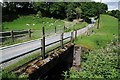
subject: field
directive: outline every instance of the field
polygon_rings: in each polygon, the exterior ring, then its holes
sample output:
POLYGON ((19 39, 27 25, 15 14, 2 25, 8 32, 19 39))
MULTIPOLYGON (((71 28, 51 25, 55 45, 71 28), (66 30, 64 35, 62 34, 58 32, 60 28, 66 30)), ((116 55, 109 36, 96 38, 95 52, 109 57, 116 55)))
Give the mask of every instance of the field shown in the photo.
POLYGON ((100 25, 100 29, 96 29, 96 27, 94 27, 93 32, 90 36, 85 36, 83 35, 78 37, 78 39, 74 42, 78 45, 80 45, 88 48, 91 49, 99 48, 107 46, 105 45, 111 42, 111 40, 112 40, 116 37, 118 36, 118 20, 116 18, 106 15, 101 15, 100 25))
MULTIPOLYGON (((65 26, 66 24, 64 21, 64 20, 57 19, 44 17, 39 18, 39 19, 34 16, 36 15, 30 15, 28 16, 22 16, 15 20, 11 22, 3 22, 2 27, 4 32, 5 31, 12 31, 10 30, 17 31, 26 30, 30 29, 33 30, 33 31, 31 39, 26 38, 20 39, 16 39, 15 42, 11 42, 13 41, 10 39, 9 39, 2 43, 2 46, 6 46, 14 44, 23 42, 36 39, 41 38, 42 34, 42 26, 46 27, 45 28, 45 35, 48 36, 55 34, 55 26, 56 28, 56 33, 59 33, 64 32, 64 24, 65 26)), ((70 24, 73 24, 73 22, 68 22, 67 25, 70 25, 66 27, 68 27, 65 31, 68 32, 72 30, 74 30, 82 28, 88 25, 87 24, 86 22, 81 22, 77 24, 74 24, 71 28, 70 24)))

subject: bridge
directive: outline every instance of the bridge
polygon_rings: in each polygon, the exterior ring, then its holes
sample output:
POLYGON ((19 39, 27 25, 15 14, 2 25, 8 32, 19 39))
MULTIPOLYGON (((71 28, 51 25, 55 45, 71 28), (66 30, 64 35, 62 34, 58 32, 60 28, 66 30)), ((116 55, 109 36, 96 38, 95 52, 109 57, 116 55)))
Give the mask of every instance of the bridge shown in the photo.
MULTIPOLYGON (((36 42, 37 46, 32 45, 33 48, 30 48, 26 50, 27 49, 22 48, 23 50, 22 52, 18 51, 16 51, 21 53, 19 54, 10 55, 12 56, 10 58, 5 56, 3 55, 7 55, 5 53, 2 55, 7 58, 4 58, 0 63, 1 64, 11 63, 9 62, 12 60, 14 60, 25 55, 35 51, 41 49, 42 52, 45 53, 44 51, 45 47, 51 46, 53 44, 58 44, 60 41, 60 46, 59 46, 53 50, 52 49, 52 53, 51 51, 47 52, 49 54, 45 55, 46 54, 42 55, 41 55, 34 59, 21 66, 18 67, 10 71, 11 72, 13 72, 19 75, 20 77, 25 75, 26 76, 30 79, 33 80, 38 78, 43 77, 48 74, 49 74, 49 73, 54 67, 59 65, 59 66, 63 67, 67 69, 72 66, 73 61, 74 45, 72 42, 73 39, 77 36, 81 34, 85 33, 91 28, 95 25, 93 24, 89 24, 88 26, 82 29, 75 31, 74 31, 70 33, 65 33, 60 35, 58 34, 57 36, 53 37, 50 37, 52 38, 51 43, 48 43, 47 42, 46 39, 47 41, 50 42, 49 39, 51 38, 47 38, 44 40, 42 39, 40 43, 41 43, 41 47, 40 44, 38 47, 38 42, 37 44, 36 42), (57 37, 61 36, 60 37, 60 38, 57 37), (44 55, 44 59, 43 57, 44 55)), ((2 50, 6 52, 8 52, 6 51, 10 49, 8 48, 13 48, 13 52, 16 47, 14 46, 10 47, 1 49, 2 50)), ((23 44, 27 46, 29 46, 27 45, 31 43, 30 41, 28 44, 23 44)), ((17 47, 22 46, 20 43, 18 46, 17 44, 17 47)), ((32 44, 34 42, 33 40, 32 44)), ((10 53, 12 54, 12 52, 10 53)))

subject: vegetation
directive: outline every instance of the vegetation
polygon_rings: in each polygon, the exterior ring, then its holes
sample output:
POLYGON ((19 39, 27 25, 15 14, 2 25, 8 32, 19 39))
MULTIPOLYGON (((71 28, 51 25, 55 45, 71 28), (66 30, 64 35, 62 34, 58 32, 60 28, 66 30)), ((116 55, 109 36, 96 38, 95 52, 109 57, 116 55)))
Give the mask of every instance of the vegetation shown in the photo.
MULTIPOLYGON (((105 13, 107 9, 107 5, 103 3, 98 3, 92 2, 86 3, 66 2, 55 2, 57 3, 51 2, 5 2, 0 4, 2 4, 2 13, 3 11, 2 17, 3 21, 2 26, 3 31, 16 30, 23 30, 32 29, 34 31, 32 35, 32 38, 30 39, 19 40, 19 38, 16 42, 12 42, 12 40, 9 40, 9 39, 2 43, 4 47, 4 45, 11 45, 20 42, 28 41, 28 40, 40 38, 41 36, 42 31, 42 26, 45 26, 45 31, 46 35, 49 35, 54 33, 55 31, 55 26, 57 31, 58 32, 62 32, 64 28, 64 22, 61 20, 60 19, 63 19, 71 21, 74 19, 78 19, 83 18, 85 22, 90 23, 91 23, 91 19, 90 21, 89 17, 99 16, 97 15, 100 13, 105 13), (98 8, 100 9, 100 12, 98 14, 98 8), (98 5, 99 7, 97 8, 98 5), (55 19, 56 18, 57 18, 59 19, 55 19), (6 12, 7 10, 7 14, 6 12), (44 25, 43 23, 44 21, 44 25), (31 16, 28 16, 29 15, 31 16)), ((75 26, 71 27, 71 28, 66 30, 66 31, 70 31, 74 29, 75 30, 83 27, 85 26, 83 25, 87 23, 81 23, 79 27, 79 24, 78 24, 75 26)))
POLYGON ((39 12, 41 16, 46 17, 52 17, 56 18, 63 19, 67 18, 67 20, 71 20, 71 21, 76 18, 84 18, 84 19, 88 17, 98 16, 99 13, 105 13, 107 9, 107 5, 103 3, 89 2, 90 3, 82 2, 84 3, 80 2, 54 2, 56 3, 52 2, 16 2, 18 3, 14 2, 4 2, 3 4, 2 2, 3 14, 4 20, 2 21, 8 21, 12 20, 11 21, 15 19, 21 15, 36 14, 39 12), (9 17, 10 13, 15 14, 10 16, 12 17, 9 17), (8 13, 5 12, 8 11, 8 13), (15 6, 18 5, 20 6, 15 6))
POLYGON ((120 67, 118 65, 118 55, 117 51, 118 49, 116 41, 114 42, 105 48, 104 49, 100 49, 94 50, 90 52, 83 53, 82 55, 81 70, 80 72, 79 70, 79 72, 72 69, 71 70, 70 68, 69 75, 67 75, 69 73, 66 73, 66 77, 67 76, 69 76, 70 80, 71 78, 74 79, 79 78, 83 79, 87 78, 92 79, 90 78, 94 79, 92 78, 107 79, 115 79, 117 80, 119 77, 120 79, 118 70, 120 67))
POLYGON ((95 34, 91 34, 90 36, 86 36, 86 38, 83 34, 82 38, 80 37, 75 41, 76 45, 80 45, 87 48, 92 49, 92 51, 88 52, 86 52, 82 53, 81 58, 82 58, 81 65, 81 71, 76 71, 71 68, 69 72, 65 72, 65 79, 68 79, 69 76, 70 80, 72 77, 73 79, 80 78, 97 78, 104 79, 102 78, 109 79, 113 78, 117 79, 120 78, 118 74, 119 74, 118 69, 119 69, 118 62, 118 46, 120 49, 117 38, 118 34, 117 31, 118 33, 117 25, 118 19, 115 18, 107 15, 101 15, 101 25, 99 30, 97 29, 93 29, 95 34), (110 23, 111 22, 113 23, 110 23))
POLYGON ((120 16, 120 11, 118 10, 111 10, 113 11, 108 11, 107 14, 115 17, 119 19, 120 21, 120 17, 119 14, 120 16))
MULTIPOLYGON (((64 31, 64 25, 65 23, 64 24, 63 20, 62 20, 51 18, 44 17, 38 18, 37 19, 35 15, 30 15, 28 16, 22 16, 19 18, 11 22, 3 22, 3 29, 4 31, 8 31, 13 30, 13 31, 26 30, 30 29, 33 30, 32 36, 31 38, 27 38, 27 35, 26 38, 22 39, 23 38, 19 39, 19 38, 15 40, 15 41, 14 43, 11 39, 7 38, 9 39, 5 40, 5 42, 2 42, 2 47, 4 46, 8 46, 14 44, 23 42, 36 39, 41 38, 42 34, 42 26, 46 27, 45 28, 45 34, 46 36, 51 35, 55 33, 55 26, 56 28, 56 33, 60 33, 64 31), (44 21, 44 25, 43 23, 44 21)), ((69 32, 68 31, 79 29, 87 26, 87 23, 85 22, 81 22, 77 24, 76 23, 72 26, 74 27, 70 27, 71 25, 68 26, 67 30, 65 30, 65 31, 69 32)), ((67 23, 70 24, 75 22, 69 22, 71 23, 67 23)))
POLYGON ((77 30, 85 27, 88 25, 86 22, 81 22, 77 24, 66 29, 65 31, 68 32, 73 30, 77 30))
POLYGON ((65 23, 61 20, 50 18, 45 17, 37 18, 36 15, 31 15, 29 16, 22 16, 19 18, 11 22, 3 22, 3 26, 2 24, 3 28, 4 31, 17 30, 25 30, 29 29, 36 30, 41 30, 42 26, 44 26, 46 30, 50 30, 49 29, 53 30, 56 25, 57 28, 59 24, 61 29, 62 28, 64 24, 65 23), (44 21, 44 25, 43 23, 44 21))
POLYGON ((11 22, 3 22, 2 28, 3 26, 3 31, 9 31, 14 30, 12 31, 26 30, 31 29, 33 31, 31 39, 27 38, 27 35, 25 39, 24 37, 24 40, 20 39, 16 39, 15 42, 12 42, 12 40, 8 38, 7 40, 4 40, 6 41, 2 43, 2 46, 10 45, 23 42, 30 40, 41 38, 42 34, 42 26, 46 27, 45 28, 45 34, 46 36, 51 35, 55 33, 55 26, 56 28, 56 32, 59 33, 64 31, 64 22, 62 20, 50 18, 44 17, 38 18, 37 19, 35 15, 31 15, 27 16, 22 16, 19 18, 11 22), (43 23, 44 21, 44 25, 43 23))
POLYGON ((78 38, 75 42, 75 43, 80 45, 84 47, 86 47, 90 49, 101 48, 101 47, 105 47, 107 43, 110 43, 111 41, 112 40, 116 37, 118 36, 118 19, 115 18, 107 15, 101 15, 100 28, 101 29, 95 29, 97 28, 93 29, 93 33, 89 36, 85 36, 83 35, 78 37, 78 38))
MULTIPOLYGON (((62 32, 64 28, 64 24, 63 20, 72 21, 75 19, 80 20, 78 19, 83 19, 84 22, 81 22, 68 28, 65 30, 66 32, 79 29, 82 28, 89 23, 91 23, 90 17, 94 17, 99 18, 100 13, 101 14, 105 14, 108 8, 106 4, 97 2, 88 2, 90 3, 84 2, 34 2, 5 2, 0 4, 2 4, 3 16, 2 15, 3 26, 2 24, 3 31, 16 30, 23 30, 32 29, 33 31, 32 38, 29 40, 34 39, 41 38, 42 26, 46 27, 45 28, 45 30, 46 36, 52 34, 50 33, 55 33, 55 26, 57 30, 58 31, 62 32)), ((92 34, 87 36, 85 35, 80 36, 75 40, 75 44, 85 47, 93 51, 88 52, 85 52, 82 56, 81 68, 81 72, 76 71, 72 69, 68 72, 70 73, 65 72, 65 79, 70 78, 75 78, 73 79, 80 78, 120 78, 118 75, 119 74, 118 70, 120 67, 118 67, 117 62, 118 64, 117 46, 118 46, 117 42, 118 30, 118 19, 120 20, 119 16, 118 16, 120 12, 118 10, 114 11, 115 10, 112 11, 108 11, 107 14, 111 15, 112 16, 105 15, 101 15, 100 18, 100 27, 98 30, 95 26, 94 28, 96 28, 92 30, 92 34)), ((3 77, 6 80, 5 78, 10 79, 14 78, 16 80, 18 79, 16 75, 17 74, 10 74, 10 75, 5 71, 10 71, 10 70, 23 64, 39 56, 40 54, 41 53, 36 53, 29 56, 28 56, 14 64, 4 68, 3 77)), ((15 44, 10 41, 6 41, 8 42, 2 43, 5 45, 9 43, 10 44, 15 44)), ((28 40, 23 40, 26 41, 28 40)))

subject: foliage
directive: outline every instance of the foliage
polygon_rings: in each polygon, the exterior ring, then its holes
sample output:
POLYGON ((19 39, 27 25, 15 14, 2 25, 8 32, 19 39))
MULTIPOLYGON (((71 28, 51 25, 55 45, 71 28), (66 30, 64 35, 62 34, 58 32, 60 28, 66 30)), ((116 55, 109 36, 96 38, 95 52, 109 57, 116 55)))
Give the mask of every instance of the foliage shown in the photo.
POLYGON ((85 52, 81 54, 81 59, 82 57, 81 64, 81 71, 76 71, 72 69, 70 69, 70 71, 65 74, 67 74, 67 78, 66 79, 72 79, 70 78, 77 79, 75 78, 85 79, 89 78, 90 79, 96 78, 103 79, 103 78, 108 79, 116 79, 120 78, 119 75, 119 71, 118 69, 120 68, 118 60, 119 56, 118 54, 120 50, 119 51, 120 45, 118 42, 117 35, 118 30, 117 23, 117 19, 113 17, 106 15, 101 15, 101 26, 99 30, 97 29, 93 29, 95 34, 91 34, 90 36, 86 37, 87 36, 82 36, 82 40, 80 36, 75 42, 78 45, 83 46, 87 48, 93 48, 92 51, 88 52, 85 52), (114 22, 112 23, 110 25, 110 22, 114 22), (69 78, 68 77, 69 75, 69 78))
POLYGON ((96 16, 100 13, 105 13, 107 9, 107 5, 103 3, 89 2, 12 2, 8 3, 10 2, 8 2, 2 3, 3 7, 2 6, 3 10, 3 14, 6 15, 10 15, 10 13, 12 13, 16 15, 17 16, 19 15, 32 14, 36 13, 36 15, 38 11, 40 11, 42 15, 43 16, 48 17, 52 17, 56 18, 63 19, 67 18, 68 20, 72 20, 76 18, 83 17, 84 19, 87 15, 89 17, 93 16, 92 17, 96 16), (5 12, 8 11, 8 13, 5 12))
POLYGON ((77 15, 77 19, 79 19, 81 17, 82 11, 80 7, 77 7, 75 10, 77 15))
POLYGON ((2 74, 2 79, 0 80, 28 80, 26 76, 18 77, 17 74, 10 72, 12 73, 9 73, 5 71, 4 71, 0 74, 2 74))
POLYGON ((111 10, 113 11, 109 11, 106 13, 117 18, 120 20, 120 16, 118 15, 120 15, 120 11, 118 10, 111 10))
POLYGON ((76 10, 75 12, 76 4, 74 3, 68 3, 66 9, 66 15, 68 20, 72 20, 76 18, 76 10))
POLYGON ((109 79, 107 78, 111 79, 116 78, 120 78, 118 74, 119 74, 118 69, 119 69, 118 62, 118 55, 117 51, 118 49, 117 44, 113 45, 115 44, 109 44, 109 46, 108 46, 104 49, 100 49, 92 51, 88 53, 81 53, 83 54, 82 57, 82 61, 81 66, 82 64, 81 71, 79 72, 71 69, 69 73, 69 78, 75 78, 73 79, 78 78, 100 78, 98 79, 104 78, 109 79))
POLYGON ((41 11, 38 11, 36 15, 36 16, 38 19, 42 17, 41 11))
POLYGON ((81 8, 83 12, 83 15, 87 16, 91 16, 92 17, 96 16, 100 13, 101 14, 106 12, 107 10, 107 5, 103 3, 89 2, 90 3, 84 2, 86 3, 81 3, 81 8))

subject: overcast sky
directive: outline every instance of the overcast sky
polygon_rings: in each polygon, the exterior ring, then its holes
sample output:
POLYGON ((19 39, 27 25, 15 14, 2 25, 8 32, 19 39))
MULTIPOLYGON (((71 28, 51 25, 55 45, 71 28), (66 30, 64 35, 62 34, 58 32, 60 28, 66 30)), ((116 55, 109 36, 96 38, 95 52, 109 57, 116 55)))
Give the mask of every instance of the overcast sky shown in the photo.
POLYGON ((118 3, 120 0, 93 0, 97 2, 103 1, 101 2, 104 3, 108 5, 108 10, 114 10, 118 9, 118 3))

